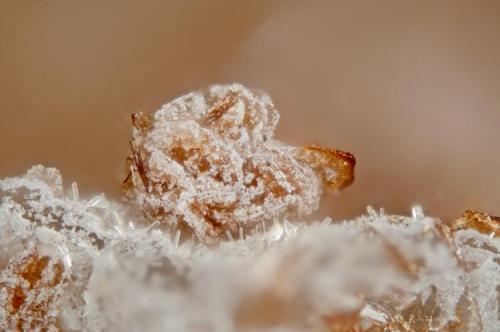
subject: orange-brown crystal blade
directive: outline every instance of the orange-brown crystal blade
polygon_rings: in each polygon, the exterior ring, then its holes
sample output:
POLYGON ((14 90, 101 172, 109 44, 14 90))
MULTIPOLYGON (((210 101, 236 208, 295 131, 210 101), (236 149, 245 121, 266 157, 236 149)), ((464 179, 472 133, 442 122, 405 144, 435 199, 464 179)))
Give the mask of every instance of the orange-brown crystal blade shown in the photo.
POLYGON ((223 116, 229 109, 235 105, 238 99, 236 94, 230 94, 221 104, 216 106, 206 114, 202 120, 202 123, 207 124, 209 124, 217 120, 223 116))
POLYGON ((336 149, 314 145, 309 146, 305 146, 304 149, 307 153, 305 154, 307 162, 321 174, 328 187, 335 189, 343 188, 351 184, 355 180, 354 171, 356 160, 353 154, 336 149), (329 176, 329 171, 335 171, 335 176, 333 177, 329 176))
POLYGON ((452 232, 454 232, 463 229, 473 229, 481 233, 486 234, 494 234, 494 236, 499 237, 500 235, 500 218, 488 215, 488 214, 475 211, 471 210, 467 210, 462 216, 461 218, 456 220, 452 223, 451 228, 452 232))
POLYGON ((145 170, 144 165, 140 156, 139 152, 135 146, 133 142, 130 142, 131 150, 132 150, 133 158, 142 182, 145 188, 146 193, 149 193, 149 183, 145 170))

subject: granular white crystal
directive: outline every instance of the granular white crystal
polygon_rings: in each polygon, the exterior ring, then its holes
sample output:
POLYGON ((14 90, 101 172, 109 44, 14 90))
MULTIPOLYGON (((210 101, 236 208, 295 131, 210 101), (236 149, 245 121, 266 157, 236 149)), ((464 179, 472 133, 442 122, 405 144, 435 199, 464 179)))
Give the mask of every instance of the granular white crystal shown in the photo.
POLYGON ((314 172, 313 167, 299 158, 299 149, 281 144, 272 137, 280 116, 269 98, 265 93, 253 92, 238 84, 224 86, 214 85, 206 91, 195 92, 178 98, 164 106, 151 117, 141 114, 134 117, 135 126, 132 143, 134 164, 130 177, 135 184, 131 192, 135 201, 151 220, 158 220, 174 228, 188 226, 200 240, 210 241, 212 237, 237 235, 240 227, 247 233, 253 230, 258 224, 292 216, 299 217, 308 214, 317 209, 321 192, 321 178, 314 172), (142 185, 138 185, 138 178, 142 179, 142 185))
POLYGON ((311 224, 279 219, 256 232, 211 246, 189 239, 177 243, 175 235, 155 226, 144 226, 139 218, 130 228, 130 216, 125 208, 99 195, 87 200, 66 195, 58 171, 36 166, 23 177, 0 180, 0 330, 127 331, 344 331, 496 331, 499 324, 498 309, 500 244, 498 237, 482 234, 473 229, 462 229, 445 236, 446 227, 437 219, 418 215, 418 218, 394 216, 373 212, 354 220, 336 224, 328 220, 311 224))

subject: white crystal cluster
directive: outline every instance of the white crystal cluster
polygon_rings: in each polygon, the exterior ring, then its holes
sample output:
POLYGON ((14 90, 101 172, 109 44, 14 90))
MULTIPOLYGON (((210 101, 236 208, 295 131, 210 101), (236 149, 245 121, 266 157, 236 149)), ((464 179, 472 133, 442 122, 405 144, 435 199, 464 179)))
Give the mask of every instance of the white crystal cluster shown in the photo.
POLYGON ((499 331, 500 239, 468 228, 451 234, 439 220, 415 213, 413 217, 392 216, 370 210, 368 214, 355 220, 337 223, 326 220, 308 225, 280 220, 252 235, 242 233, 211 247, 197 241, 179 239, 179 234, 171 234, 131 214, 123 207, 100 196, 88 200, 79 198, 76 186, 67 195, 58 170, 35 166, 25 176, 0 180, 0 331, 13 331, 268 331, 499 331))
MULTIPOLYGON (((135 115, 132 144, 134 161, 131 172, 133 187, 131 193, 133 200, 149 217, 173 228, 183 227, 192 230, 197 238, 208 241, 222 233, 238 233, 240 228, 248 232, 265 222, 307 215, 317 209, 322 189, 321 176, 316 174, 313 166, 301 159, 311 156, 298 148, 285 145, 272 138, 280 115, 266 94, 252 91, 238 84, 212 86, 208 90, 195 92, 180 97, 165 105, 151 116, 142 114, 135 115)), ((336 170, 323 165, 321 174, 331 181, 336 177, 336 170)), ((318 156, 316 162, 320 163, 322 156, 318 156)))

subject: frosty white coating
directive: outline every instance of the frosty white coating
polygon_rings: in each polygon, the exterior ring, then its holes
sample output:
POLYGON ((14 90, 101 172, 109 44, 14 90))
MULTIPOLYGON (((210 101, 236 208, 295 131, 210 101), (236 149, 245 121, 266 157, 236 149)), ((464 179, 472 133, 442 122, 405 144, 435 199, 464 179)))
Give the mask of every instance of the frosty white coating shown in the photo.
MULTIPOLYGON (((302 149, 285 145, 275 140, 273 135, 280 116, 267 94, 254 92, 238 84, 212 86, 207 90, 187 94, 165 105, 151 116, 140 114, 134 115, 134 126, 132 145, 134 163, 129 179, 132 183, 128 191, 142 211, 152 220, 157 220, 174 228, 191 229, 198 238, 207 241, 223 236, 237 237, 241 227, 246 234, 263 222, 270 222, 288 217, 299 218, 317 209, 322 189, 322 180, 309 163, 304 161, 302 149), (138 184, 138 177, 143 181, 138 184)), ((330 181, 335 178, 336 170, 325 165, 325 174, 329 173, 330 181)))
POLYGON ((87 200, 80 196, 76 201, 72 189, 65 190, 58 170, 36 166, 23 177, 0 180, 0 330, 11 331, 165 331, 188 332, 201 331, 305 331, 467 331, 494 332, 499 325, 500 239, 493 234, 483 234, 470 227, 451 231, 437 219, 424 216, 420 211, 412 217, 393 216, 373 211, 354 220, 334 225, 330 220, 310 224, 281 220, 264 230, 222 242, 216 247, 189 240, 179 243, 175 233, 167 233, 139 218, 132 218, 126 208, 99 195, 87 200))

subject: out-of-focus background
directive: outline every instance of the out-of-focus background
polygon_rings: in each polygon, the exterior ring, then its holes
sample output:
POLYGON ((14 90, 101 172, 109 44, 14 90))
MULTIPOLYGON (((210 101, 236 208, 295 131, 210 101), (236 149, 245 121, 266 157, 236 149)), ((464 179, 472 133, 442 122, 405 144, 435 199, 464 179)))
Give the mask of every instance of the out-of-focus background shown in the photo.
POLYGON ((425 212, 446 219, 458 217, 468 207, 500 215, 500 1, 364 1, 185 1, 79 1, 0 1, 0 177, 19 175, 35 163, 59 167, 67 184, 76 180, 84 196, 103 191, 109 196, 119 198, 131 130, 129 114, 139 111, 151 112, 175 96, 219 82, 238 82, 265 90, 271 95, 282 116, 276 136, 289 144, 318 143, 353 152, 358 158, 357 179, 353 186, 323 201, 322 212, 336 219, 352 217, 364 212, 367 205, 385 208, 387 212, 408 214, 413 204, 420 203, 425 212))

